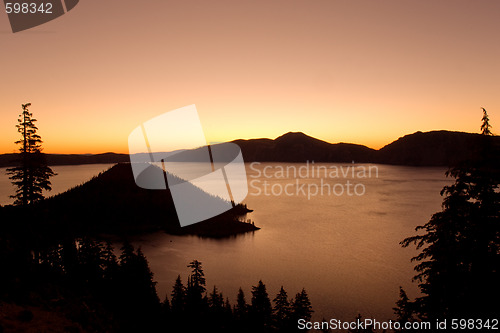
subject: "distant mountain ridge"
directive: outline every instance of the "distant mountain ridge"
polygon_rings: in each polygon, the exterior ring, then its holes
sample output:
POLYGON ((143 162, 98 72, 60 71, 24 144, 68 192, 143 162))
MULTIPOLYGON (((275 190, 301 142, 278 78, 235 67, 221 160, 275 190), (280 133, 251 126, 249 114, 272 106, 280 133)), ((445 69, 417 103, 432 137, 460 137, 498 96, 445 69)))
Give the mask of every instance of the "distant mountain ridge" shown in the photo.
POLYGON ((289 132, 273 140, 269 139, 236 140, 232 142, 240 146, 245 162, 252 162, 256 161, 263 162, 304 162, 308 161, 323 162, 349 162, 353 161, 364 163, 373 162, 377 151, 362 145, 346 143, 339 143, 333 144, 309 136, 301 132, 289 132))
MULTIPOLYGON (((481 144, 482 135, 478 134, 440 130, 441 131, 419 132, 403 136, 378 150, 361 145, 345 143, 338 143, 332 144, 306 135, 300 132, 289 132, 273 140, 263 139, 238 140, 232 141, 240 146, 245 162, 304 162, 308 161, 323 162, 344 162, 371 163, 414 166, 451 166, 463 161, 476 158, 481 144)), ((493 148, 498 151, 500 147, 500 136, 491 137, 493 148)))
MULTIPOLYGON (((348 163, 353 161, 359 163, 372 163, 413 166, 450 166, 462 161, 475 158, 484 136, 472 133, 438 130, 440 131, 418 132, 403 136, 378 150, 361 145, 349 143, 330 143, 312 137, 300 132, 289 132, 275 139, 262 139, 237 140, 231 141, 240 147, 245 162, 307 162, 305 161, 348 163)), ((65 155, 47 154, 48 165, 65 165, 111 163, 129 162, 129 156, 125 154, 106 153, 94 155, 65 155)), ((0 158, 0 167, 14 166, 15 154, 2 154, 0 158)), ((500 137, 494 135, 491 140, 494 149, 500 150, 500 137)))
POLYGON ((380 149, 377 153, 377 157, 376 162, 384 164, 422 166, 452 166, 467 160, 474 160, 478 158, 484 143, 483 139, 490 139, 491 149, 500 153, 500 136, 494 136, 484 137, 484 135, 472 133, 445 131, 418 132, 404 136, 380 149))

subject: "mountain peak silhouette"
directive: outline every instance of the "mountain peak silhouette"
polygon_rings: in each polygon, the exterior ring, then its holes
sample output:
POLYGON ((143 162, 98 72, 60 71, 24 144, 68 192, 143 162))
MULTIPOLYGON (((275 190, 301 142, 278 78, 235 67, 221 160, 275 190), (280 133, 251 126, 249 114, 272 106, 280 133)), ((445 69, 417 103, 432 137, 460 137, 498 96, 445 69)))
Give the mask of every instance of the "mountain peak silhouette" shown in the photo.
POLYGON ((287 137, 312 137, 302 132, 294 132, 290 131, 278 137, 277 139, 287 137))
POLYGON ((276 138, 274 141, 278 143, 294 144, 299 143, 303 144, 306 143, 321 143, 330 144, 324 141, 310 136, 302 132, 288 132, 276 138))

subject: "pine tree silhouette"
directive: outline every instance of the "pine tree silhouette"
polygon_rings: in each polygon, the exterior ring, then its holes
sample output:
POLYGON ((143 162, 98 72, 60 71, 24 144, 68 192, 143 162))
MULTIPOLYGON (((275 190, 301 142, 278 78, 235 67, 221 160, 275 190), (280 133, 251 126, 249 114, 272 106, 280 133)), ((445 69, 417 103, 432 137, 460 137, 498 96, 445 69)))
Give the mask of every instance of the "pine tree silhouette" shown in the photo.
POLYGON ((489 123, 489 117, 485 108, 481 108, 483 111, 482 124, 480 130, 481 128, 481 134, 486 135, 492 135, 491 129, 491 125, 489 123))
POLYGON ((201 316, 207 308, 206 299, 204 298, 204 294, 206 290, 206 283, 202 267, 202 263, 197 260, 193 260, 193 261, 189 263, 188 267, 192 269, 191 275, 188 278, 188 282, 186 290, 186 302, 187 312, 194 316, 201 316))
POLYGON ((184 286, 182 283, 180 275, 178 275, 178 276, 173 287, 173 289, 171 295, 171 306, 172 314, 175 316, 173 317, 178 316, 184 312, 186 303, 186 291, 184 286))
POLYGON ((252 287, 252 296, 250 310, 249 312, 252 325, 257 328, 264 331, 269 331, 271 327, 272 309, 271 304, 266 288, 265 284, 260 279, 258 284, 252 287))
POLYGON ((415 243, 417 249, 422 252, 411 260, 419 262, 414 268, 418 273, 415 277, 423 296, 416 299, 411 307, 408 301, 402 297, 401 301, 406 307, 397 311, 404 312, 411 308, 420 319, 447 318, 483 318, 500 313, 500 306, 496 303, 490 304, 489 299, 498 299, 500 295, 499 281, 500 277, 500 196, 498 191, 500 180, 500 165, 496 148, 492 145, 487 114, 483 108, 482 145, 476 160, 465 162, 449 170, 447 174, 455 179, 455 183, 444 187, 440 194, 444 196, 441 212, 435 213, 427 224, 417 227, 417 231, 423 230, 424 234, 407 238, 400 243, 405 247, 415 243))
POLYGON ((35 124, 37 120, 31 117, 34 115, 28 111, 31 103, 21 105, 23 110, 19 117, 17 128, 22 137, 21 140, 14 142, 20 145, 19 152, 18 166, 6 170, 13 185, 17 187, 16 194, 11 196, 15 200, 14 204, 25 206, 34 203, 43 199, 43 190, 50 191, 51 187, 50 177, 55 175, 51 168, 47 166, 44 153, 42 155, 42 142, 41 138, 37 133, 38 129, 35 124))
POLYGON ((275 305, 274 304, 273 311, 273 319, 275 328, 279 331, 283 331, 284 332, 289 331, 291 325, 291 319, 290 317, 291 309, 287 294, 282 285, 279 292, 276 296, 273 301, 275 305))
POLYGON ((291 316, 296 324, 298 320, 301 319, 308 321, 310 320, 313 312, 312 306, 307 293, 304 287, 301 292, 297 293, 291 305, 292 310, 291 312, 291 316))

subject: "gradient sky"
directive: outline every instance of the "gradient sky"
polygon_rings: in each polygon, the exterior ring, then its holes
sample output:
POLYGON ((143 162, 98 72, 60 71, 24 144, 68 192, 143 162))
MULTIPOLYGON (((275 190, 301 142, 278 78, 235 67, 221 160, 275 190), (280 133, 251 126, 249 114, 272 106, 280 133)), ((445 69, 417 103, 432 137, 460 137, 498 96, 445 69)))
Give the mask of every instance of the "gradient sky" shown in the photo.
POLYGON ((0 153, 13 152, 18 135, 14 126, 22 103, 31 103, 47 153, 74 153, 127 152, 127 139, 130 132, 141 123, 164 112, 195 103, 208 141, 226 141, 239 138, 276 137, 288 131, 299 131, 330 142, 351 142, 379 148, 405 134, 439 129, 479 132, 482 105, 489 111, 494 133, 500 134, 500 1, 492 0, 407 1, 261 0, 141 1, 119 0, 81 0, 79 5, 69 13, 42 26, 15 34, 11 33, 6 14, 0 12, 0 153))

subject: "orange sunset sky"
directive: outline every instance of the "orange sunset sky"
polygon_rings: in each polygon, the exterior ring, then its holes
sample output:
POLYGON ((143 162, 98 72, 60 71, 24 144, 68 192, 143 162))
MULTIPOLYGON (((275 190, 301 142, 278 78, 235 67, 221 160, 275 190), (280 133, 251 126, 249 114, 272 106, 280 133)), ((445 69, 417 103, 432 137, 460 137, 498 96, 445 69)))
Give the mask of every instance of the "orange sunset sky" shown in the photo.
POLYGON ((208 141, 226 141, 239 138, 276 137, 288 131, 300 131, 329 142, 351 142, 379 148, 405 134, 439 129, 479 132, 482 105, 488 110, 494 133, 500 133, 500 1, 492 0, 409 1, 285 0, 172 1, 160 0, 81 0, 78 6, 62 17, 34 29, 12 34, 6 13, 0 12, 0 153, 13 153, 18 135, 14 126, 22 103, 31 103, 47 153, 98 153, 110 151, 126 153, 128 134, 141 123, 161 113, 191 104, 196 104, 208 141))

